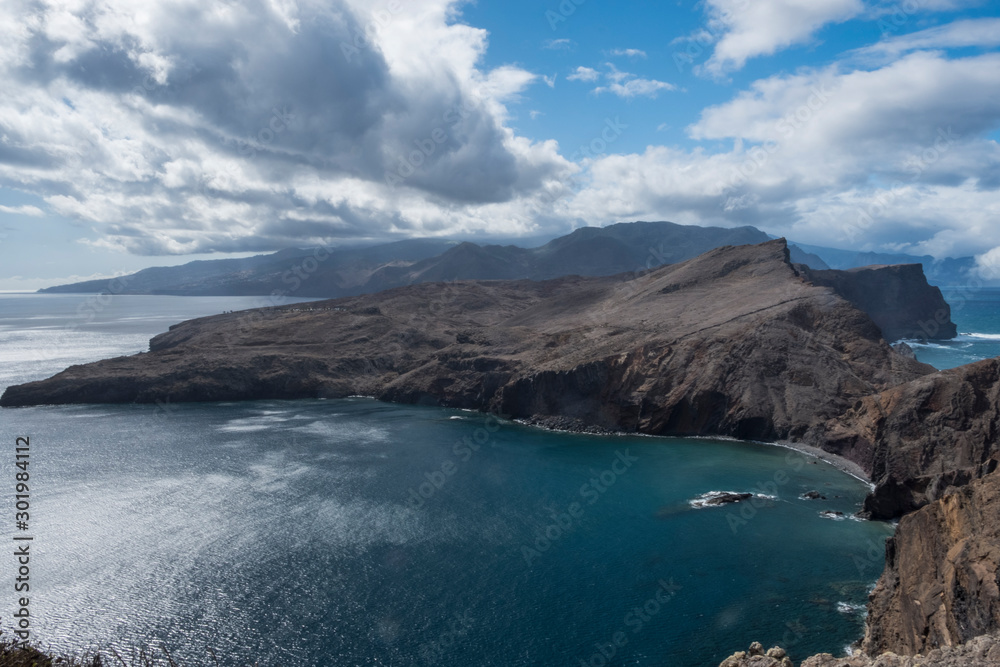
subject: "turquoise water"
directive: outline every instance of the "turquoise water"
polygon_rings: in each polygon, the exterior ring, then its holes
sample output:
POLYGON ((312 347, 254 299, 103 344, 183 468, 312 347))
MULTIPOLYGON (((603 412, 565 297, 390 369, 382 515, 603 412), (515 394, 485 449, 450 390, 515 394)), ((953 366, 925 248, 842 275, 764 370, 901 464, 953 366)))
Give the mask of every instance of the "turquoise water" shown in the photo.
MULTIPOLYGON (((817 651, 839 652, 863 633, 862 605, 882 568, 882 543, 892 530, 887 524, 823 517, 821 511, 855 512, 868 486, 824 463, 778 447, 706 440, 586 436, 546 432, 471 412, 386 404, 360 399, 137 406, 74 406, 7 409, 0 412, 0 437, 31 436, 32 627, 38 642, 60 648, 164 646, 187 664, 210 664, 205 649, 213 647, 223 665, 541 665, 712 665, 753 641, 787 646, 796 661, 817 651), (757 493, 743 504, 695 509, 690 502, 713 489, 757 493), (807 490, 819 490, 827 500, 801 500, 807 490)), ((101 351, 127 343, 146 313, 160 313, 159 297, 134 297, 127 326, 107 325, 101 351)), ((22 304, 21 320, 4 312, 0 322, 22 342, 2 350, 31 350, 34 332, 23 312, 47 309, 47 296, 22 304)), ((12 593, 0 595, 0 627, 6 630, 14 608, 12 593)), ((13 479, 12 461, 1 458, 0 479, 13 479)), ((11 521, 0 521, 0 539, 11 539, 11 521)), ((73 353, 83 359, 95 352, 82 343, 73 353)), ((14 516, 9 495, 1 505, 6 516, 14 516)), ((38 341, 49 341, 48 329, 38 329, 38 341)), ((165 328, 166 319, 144 325, 165 328)))
POLYGON ((952 319, 957 326, 959 335, 953 340, 926 340, 907 341, 915 351, 919 360, 941 369, 951 368, 984 359, 1000 356, 1000 288, 956 288, 942 287, 942 293, 952 310, 952 319))

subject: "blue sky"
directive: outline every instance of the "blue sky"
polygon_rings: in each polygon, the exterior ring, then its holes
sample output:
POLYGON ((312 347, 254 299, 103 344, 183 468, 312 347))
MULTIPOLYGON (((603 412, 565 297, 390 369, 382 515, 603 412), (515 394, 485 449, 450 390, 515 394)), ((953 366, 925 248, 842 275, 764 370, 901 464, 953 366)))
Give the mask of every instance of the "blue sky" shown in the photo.
POLYGON ((377 0, 251 0, 236 4, 209 1, 13 0, 0 7, 0 75, 6 83, 0 111, 0 289, 25 289, 205 258, 254 254, 288 247, 440 236, 481 240, 563 235, 576 227, 642 219, 725 226, 752 224, 770 233, 817 245, 945 256, 976 255, 985 274, 1000 275, 1000 3, 977 0, 713 0, 677 2, 377 0))

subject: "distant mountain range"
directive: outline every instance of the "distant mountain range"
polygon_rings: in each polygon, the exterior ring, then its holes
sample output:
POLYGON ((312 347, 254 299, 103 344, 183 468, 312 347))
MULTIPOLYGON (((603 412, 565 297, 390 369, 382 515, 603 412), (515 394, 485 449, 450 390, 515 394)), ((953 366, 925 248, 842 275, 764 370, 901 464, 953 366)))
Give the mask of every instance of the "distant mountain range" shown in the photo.
MULTIPOLYGON (((722 228, 681 225, 669 222, 631 222, 599 227, 583 227, 533 249, 512 245, 489 245, 434 239, 414 239, 359 248, 293 249, 241 259, 204 260, 173 267, 153 267, 112 281, 94 280, 41 289, 40 293, 92 293, 106 291, 125 294, 158 294, 194 296, 247 296, 276 294, 303 297, 333 297, 352 296, 415 283, 476 279, 549 279, 567 275, 600 276, 643 270, 684 261, 721 246, 758 244, 774 238, 755 227, 722 228)), ((800 244, 789 245, 792 261, 817 269, 845 269, 876 264, 921 263, 931 284, 958 285, 968 282, 968 272, 976 265, 973 257, 939 260, 929 257, 864 253, 800 244)))

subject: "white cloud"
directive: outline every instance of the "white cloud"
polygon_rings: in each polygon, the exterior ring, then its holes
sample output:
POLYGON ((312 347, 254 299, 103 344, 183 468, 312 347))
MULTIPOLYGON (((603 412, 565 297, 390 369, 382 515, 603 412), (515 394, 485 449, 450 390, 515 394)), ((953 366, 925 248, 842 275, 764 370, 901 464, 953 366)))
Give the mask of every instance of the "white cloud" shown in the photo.
POLYGON ((995 280, 1000 279, 1000 245, 976 257, 978 268, 982 277, 987 280, 995 280))
POLYGON ((647 53, 642 50, 630 48, 625 49, 613 49, 610 53, 611 56, 621 56, 633 58, 647 58, 647 53))
POLYGON ((600 78, 600 73, 595 69, 581 66, 576 68, 573 74, 567 75, 567 80, 574 81, 594 82, 600 78))
POLYGON ((611 83, 610 85, 595 88, 593 92, 597 94, 609 92, 623 98, 628 99, 641 96, 644 97, 656 97, 659 92, 664 90, 668 91, 676 89, 673 85, 668 83, 656 80, 637 78, 627 80, 623 83, 611 83))
POLYGON ((543 48, 550 50, 567 50, 571 49, 573 44, 571 40, 567 38, 561 38, 559 39, 554 39, 546 40, 543 44, 543 48))
POLYGON ((907 34, 892 37, 883 40, 874 45, 856 50, 855 53, 864 56, 874 56, 884 58, 897 58, 901 55, 914 50, 941 49, 969 47, 995 48, 1000 46, 1000 18, 984 18, 963 20, 907 34))
POLYGON ((951 60, 939 53, 918 52, 878 69, 845 71, 833 66, 760 80, 728 102, 707 109, 688 130, 693 140, 733 142, 729 150, 716 151, 651 146, 641 154, 601 156, 588 164, 587 186, 563 204, 562 215, 592 224, 629 219, 665 219, 683 223, 733 225, 754 224, 770 232, 817 244, 877 250, 892 246, 916 254, 963 256, 1000 243, 1000 146, 988 136, 1000 126, 1000 53, 951 60))
POLYGON ((554 74, 551 76, 542 76, 543 82, 549 87, 554 89, 556 81, 558 75, 554 74))
POLYGON ((137 5, 129 0, 94 0, 86 3, 8 4, 0 35, 0 76, 5 84, 0 106, 0 186, 39 196, 54 213, 89 222, 99 235, 93 244, 145 254, 264 250, 339 240, 453 234, 488 228, 495 233, 517 233, 533 223, 511 214, 560 187, 577 168, 559 155, 555 141, 530 142, 507 126, 508 109, 539 76, 518 67, 484 68, 487 32, 453 21, 458 0, 416 0, 402 4, 387 20, 364 0, 279 2, 252 0, 244 2, 165 0, 137 5))
POLYGON ((771 54, 790 46, 807 42, 821 28, 830 23, 845 21, 862 13, 865 8, 861 0, 705 0, 709 19, 709 32, 717 39, 712 55, 703 67, 705 71, 714 76, 741 69, 749 58, 771 54))
POLYGON ((641 96, 655 98, 660 91, 668 91, 677 89, 673 84, 652 79, 641 78, 629 72, 620 71, 613 63, 605 63, 606 70, 602 73, 595 69, 587 67, 578 67, 574 74, 567 77, 568 80, 579 81, 594 83, 603 78, 608 81, 608 85, 595 87, 592 92, 595 94, 610 93, 625 99, 630 99, 641 96))
POLYGON ((5 213, 15 215, 20 215, 38 217, 45 215, 43 211, 37 207, 29 205, 24 205, 15 207, 0 205, 0 213, 5 213))

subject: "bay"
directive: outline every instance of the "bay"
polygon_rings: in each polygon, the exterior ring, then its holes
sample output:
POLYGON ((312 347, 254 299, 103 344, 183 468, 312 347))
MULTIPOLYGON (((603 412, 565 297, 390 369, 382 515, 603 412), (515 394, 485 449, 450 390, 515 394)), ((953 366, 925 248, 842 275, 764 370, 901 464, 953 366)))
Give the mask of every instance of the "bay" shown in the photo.
MULTIPOLYGON (((863 633, 863 604, 883 565, 882 545, 892 526, 851 519, 869 487, 829 465, 784 448, 748 443, 668 438, 587 436, 543 431, 477 413, 354 399, 133 406, 44 406, 0 411, 4 441, 30 435, 32 483, 32 629, 38 643, 69 651, 112 647, 126 655, 142 646, 167 649, 185 664, 211 664, 207 651, 213 648, 223 665, 675 665, 681 667, 712 664, 753 641, 784 645, 796 660, 819 651, 840 652, 863 633), (757 493, 741 504, 697 509, 691 502, 713 490, 757 493), (803 500, 800 495, 814 489, 826 500, 803 500)), ((138 337, 209 308, 235 309, 194 298, 165 307, 163 297, 138 297, 84 332, 96 333, 38 367, 25 360, 77 315, 71 301, 54 310, 49 296, 21 297, 21 313, 0 315, 0 333, 22 338, 4 338, 0 350, 26 364, 9 377, 34 379, 81 360, 142 350, 138 337), (28 320, 59 309, 55 319, 28 320)), ((0 618, 6 631, 15 600, 0 595, 0 618)), ((0 479, 13 479, 12 457, 3 457, 0 479)), ((4 520, 0 536, 10 544, 12 525, 4 520)))

